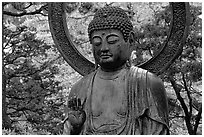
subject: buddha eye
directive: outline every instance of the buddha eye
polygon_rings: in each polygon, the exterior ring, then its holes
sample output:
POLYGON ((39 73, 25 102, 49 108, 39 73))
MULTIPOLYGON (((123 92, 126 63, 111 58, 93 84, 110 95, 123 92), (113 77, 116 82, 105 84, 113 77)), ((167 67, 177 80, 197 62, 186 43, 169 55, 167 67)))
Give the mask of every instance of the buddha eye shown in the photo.
POLYGON ((107 36, 107 40, 108 44, 114 44, 119 41, 119 37, 115 35, 112 35, 108 37, 107 36))
POLYGON ((102 42, 101 38, 99 37, 94 37, 92 40, 92 44, 95 46, 99 46, 102 42))

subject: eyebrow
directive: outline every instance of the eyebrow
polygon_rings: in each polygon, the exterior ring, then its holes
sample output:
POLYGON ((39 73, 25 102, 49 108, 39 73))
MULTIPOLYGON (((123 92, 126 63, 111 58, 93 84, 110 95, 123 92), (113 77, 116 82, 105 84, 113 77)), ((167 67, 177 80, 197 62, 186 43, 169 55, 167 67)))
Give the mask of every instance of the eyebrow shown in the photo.
POLYGON ((98 35, 96 35, 92 37, 92 39, 94 38, 98 38, 96 37, 100 38, 102 37, 98 35))
MULTIPOLYGON (((111 37, 109 36, 114 36, 119 37, 116 33, 111 33, 107 35, 106 38, 111 37)), ((104 37, 99 35, 94 35, 92 38, 92 39, 95 38, 100 37, 98 38, 104 37)))
POLYGON ((120 37, 116 34, 114 33, 112 33, 106 36, 108 38, 112 36, 120 37))

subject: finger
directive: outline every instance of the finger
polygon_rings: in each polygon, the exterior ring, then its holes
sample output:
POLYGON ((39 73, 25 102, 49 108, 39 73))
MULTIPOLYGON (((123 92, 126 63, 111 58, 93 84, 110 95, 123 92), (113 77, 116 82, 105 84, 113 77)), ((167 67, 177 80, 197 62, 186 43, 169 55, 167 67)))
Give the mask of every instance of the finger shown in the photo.
POLYGON ((72 111, 75 107, 73 106, 75 106, 74 99, 76 98, 71 97, 69 101, 68 102, 68 108, 72 109, 72 111))
POLYGON ((68 108, 72 108, 73 107, 73 103, 72 99, 68 101, 68 108))
POLYGON ((81 98, 80 100, 78 97, 77 102, 78 109, 82 109, 81 102, 81 98))
POLYGON ((75 96, 73 99, 73 109, 76 110, 77 110, 77 98, 75 96))
POLYGON ((82 109, 86 108, 85 107, 86 99, 86 97, 82 104, 82 109))

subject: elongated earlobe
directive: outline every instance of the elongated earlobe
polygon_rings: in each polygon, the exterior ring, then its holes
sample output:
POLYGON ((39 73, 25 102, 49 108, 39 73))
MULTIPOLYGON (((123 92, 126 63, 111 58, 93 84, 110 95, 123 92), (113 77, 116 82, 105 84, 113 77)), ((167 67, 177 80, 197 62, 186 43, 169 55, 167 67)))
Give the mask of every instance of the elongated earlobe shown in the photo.
POLYGON ((135 43, 134 38, 134 34, 131 30, 129 37, 129 40, 130 46, 134 45, 134 41, 135 43))

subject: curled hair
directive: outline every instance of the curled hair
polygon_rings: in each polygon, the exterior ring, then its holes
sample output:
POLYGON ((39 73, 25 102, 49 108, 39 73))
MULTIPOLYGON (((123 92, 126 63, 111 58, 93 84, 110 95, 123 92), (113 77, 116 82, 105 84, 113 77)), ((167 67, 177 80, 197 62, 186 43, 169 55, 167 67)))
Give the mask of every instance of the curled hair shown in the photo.
POLYGON ((124 39, 127 42, 130 32, 133 30, 133 26, 129 18, 123 9, 116 7, 107 6, 98 10, 95 14, 93 19, 90 23, 88 27, 88 33, 90 42, 91 40, 91 34, 95 31, 99 30, 112 29, 116 29, 122 32, 124 39))

